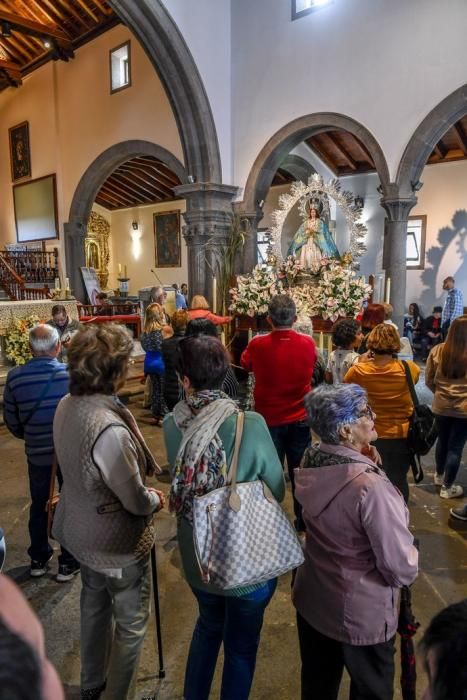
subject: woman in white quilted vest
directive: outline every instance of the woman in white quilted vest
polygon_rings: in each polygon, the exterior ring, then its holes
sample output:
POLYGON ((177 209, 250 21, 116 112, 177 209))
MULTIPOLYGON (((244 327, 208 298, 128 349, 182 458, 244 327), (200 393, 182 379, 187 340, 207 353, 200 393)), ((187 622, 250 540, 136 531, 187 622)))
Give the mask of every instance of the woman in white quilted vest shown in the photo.
MULTIPOLYGON (((187 398, 179 402, 165 419, 163 425, 168 457, 174 475, 170 495, 170 507, 176 513, 178 541, 185 576, 197 600, 200 614, 192 637, 185 676, 183 700, 208 700, 221 643, 225 647, 220 699, 225 700, 247 700, 253 679, 264 612, 276 588, 277 578, 242 588, 223 590, 202 581, 194 550, 192 505, 194 496, 204 494, 224 485, 234 452, 238 407, 221 389, 230 363, 226 350, 217 338, 202 335, 184 338, 178 346, 177 370, 187 398)), ((263 417, 256 413, 247 411, 239 455, 237 474, 238 482, 248 482, 260 479, 266 483, 277 500, 283 500, 285 489, 282 467, 263 417)))
POLYGON ((149 616, 150 576, 150 550, 154 541, 153 514, 165 505, 163 493, 145 485, 146 477, 154 473, 158 468, 131 414, 116 397, 126 378, 132 345, 128 332, 122 326, 102 324, 87 327, 73 338, 68 351, 70 393, 62 399, 55 414, 54 439, 57 456, 63 477, 63 486, 54 521, 53 534, 57 541, 67 546, 81 565, 82 586, 81 605, 81 699, 105 698, 123 700, 131 698, 140 654, 149 616))

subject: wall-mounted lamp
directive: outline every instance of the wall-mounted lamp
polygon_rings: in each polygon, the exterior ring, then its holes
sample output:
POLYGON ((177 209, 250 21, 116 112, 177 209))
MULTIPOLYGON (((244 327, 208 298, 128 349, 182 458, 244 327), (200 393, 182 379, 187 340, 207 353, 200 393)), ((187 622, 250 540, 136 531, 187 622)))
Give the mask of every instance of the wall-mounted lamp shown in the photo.
POLYGON ((418 191, 423 187, 423 183, 419 180, 415 182, 411 182, 411 186, 413 190, 413 191, 417 192, 418 191))
POLYGON ((132 227, 134 231, 138 230, 139 226, 137 221, 133 221, 132 223, 132 227))
POLYGON ((257 206, 261 209, 263 208, 264 204, 264 199, 260 200, 257 201, 257 206))
POLYGON ((363 197, 359 196, 358 196, 354 198, 354 204, 356 208, 363 208, 364 204, 364 200, 363 197))
POLYGON ((196 178, 192 175, 188 175, 187 178, 188 182, 191 184, 195 183, 196 182, 196 178))
POLYGON ((1 25, 1 32, 3 37, 5 38, 9 38, 12 36, 10 23, 6 21, 3 21, 1 25))

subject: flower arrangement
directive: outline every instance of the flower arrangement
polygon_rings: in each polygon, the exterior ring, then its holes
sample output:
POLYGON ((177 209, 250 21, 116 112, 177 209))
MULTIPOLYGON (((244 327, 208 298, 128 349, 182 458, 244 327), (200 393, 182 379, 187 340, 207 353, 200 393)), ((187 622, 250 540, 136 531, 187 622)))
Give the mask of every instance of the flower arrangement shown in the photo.
POLYGON ((238 278, 238 287, 230 290, 232 298, 230 310, 239 314, 246 314, 252 317, 267 312, 270 299, 276 294, 289 294, 296 303, 298 317, 317 316, 334 321, 343 316, 354 316, 361 310, 363 302, 371 295, 371 288, 363 278, 357 278, 351 268, 342 264, 339 260, 324 258, 314 264, 311 272, 314 282, 296 283, 299 276, 304 272, 296 259, 290 256, 276 270, 264 265, 256 265, 251 275, 244 275, 238 278))
POLYGON ((334 321, 343 316, 356 316, 361 309, 363 303, 371 293, 371 287, 365 281, 363 277, 356 277, 353 271, 348 267, 343 267, 339 260, 323 259, 320 264, 319 278, 316 285, 308 285, 310 300, 309 308, 312 316, 317 316, 334 321))
POLYGON ((266 265, 257 265, 253 270, 251 274, 239 276, 237 280, 237 287, 230 290, 232 301, 229 308, 230 311, 240 314, 245 314, 252 317, 258 314, 263 314, 267 312, 269 302, 272 296, 278 293, 277 286, 278 281, 275 271, 266 265))
POLYGON ((6 332, 5 339, 6 358, 11 361, 16 365, 22 365, 29 361, 32 356, 29 345, 29 330, 39 323, 38 317, 34 316, 30 316, 22 319, 15 319, 6 332))

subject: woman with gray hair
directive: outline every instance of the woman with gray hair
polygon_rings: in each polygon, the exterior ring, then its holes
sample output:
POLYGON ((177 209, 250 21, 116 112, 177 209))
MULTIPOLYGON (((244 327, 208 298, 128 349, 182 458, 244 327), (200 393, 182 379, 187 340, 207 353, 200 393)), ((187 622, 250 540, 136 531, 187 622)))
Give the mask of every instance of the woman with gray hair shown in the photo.
POLYGON ((321 441, 307 449, 300 468, 295 470, 296 497, 302 507, 306 530, 305 563, 298 569, 293 590, 293 601, 297 611, 297 623, 302 663, 302 699, 337 700, 344 666, 351 677, 350 697, 360 700, 391 700, 393 696, 394 664, 394 639, 397 627, 399 588, 412 583, 417 576, 418 554, 408 527, 408 511, 401 495, 378 465, 379 455, 370 444, 377 436, 374 427, 375 415, 367 402, 367 394, 360 386, 350 384, 318 387, 305 398, 309 424, 321 441))

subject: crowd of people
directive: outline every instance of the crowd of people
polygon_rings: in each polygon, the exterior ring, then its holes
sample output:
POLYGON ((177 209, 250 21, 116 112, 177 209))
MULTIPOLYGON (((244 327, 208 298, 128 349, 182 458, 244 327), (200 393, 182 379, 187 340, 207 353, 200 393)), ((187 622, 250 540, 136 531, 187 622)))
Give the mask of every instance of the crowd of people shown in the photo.
MULTIPOLYGON (((303 546, 304 562, 292 575, 292 590, 301 660, 301 697, 337 700, 344 667, 351 677, 351 700, 391 700, 394 686, 394 650, 400 589, 411 586, 418 574, 418 551, 409 524, 409 472, 412 456, 407 442, 414 408, 406 374, 417 384, 421 368, 414 362, 401 362, 401 340, 387 304, 369 304, 359 320, 342 319, 335 324, 332 337, 334 348, 324 364, 310 333, 298 331, 295 302, 286 294, 273 297, 267 309, 271 332, 253 337, 241 355, 241 367, 254 375, 254 410, 244 411, 244 431, 238 439, 239 385, 218 330, 231 317, 214 314, 203 296, 194 296, 188 309, 183 288, 176 292, 176 310, 170 318, 164 308, 164 288, 152 289, 141 338, 154 425, 162 427, 172 477, 167 506, 176 518, 178 543, 184 574, 199 609, 187 659, 183 695, 186 700, 208 700, 221 645, 224 652, 220 697, 224 700, 246 700, 251 692, 264 615, 278 585, 276 576, 241 587, 215 586, 200 568, 194 535, 194 500, 228 484, 234 454, 238 455, 237 482, 264 482, 267 496, 281 503, 286 492, 285 469, 291 485, 296 536, 303 546)), ((81 698, 132 699, 139 659, 149 619, 150 561, 158 512, 166 505, 166 494, 148 484, 159 469, 131 412, 117 399, 128 373, 133 342, 126 328, 115 324, 99 324, 73 329, 64 309, 55 307, 51 323, 34 327, 29 335, 32 360, 10 371, 3 396, 6 427, 25 443, 31 499, 29 523, 31 577, 46 574, 53 551, 49 541, 47 503, 56 465, 61 492, 51 530, 61 549, 56 580, 65 584, 81 574, 81 698), (66 338, 66 356, 59 338, 66 338)), ((467 437, 467 324, 452 277, 446 279, 448 299, 435 324, 430 320, 427 348, 426 384, 433 392, 437 431, 435 483, 443 500, 462 497, 462 487, 455 483, 467 437)), ((467 678, 461 664, 467 655, 467 600, 440 611, 426 630, 420 648, 430 685, 424 698, 432 700, 466 700, 467 678)), ((0 594, 0 657, 17 647, 19 634, 38 699, 63 698, 60 684, 43 651, 41 632, 33 640, 6 611, 0 594)), ((412 345, 425 323, 416 304, 411 304, 403 331, 412 345)), ((1 575, 0 588, 13 597, 22 595, 1 575)), ((467 504, 450 510, 452 517, 467 521, 467 504)), ((0 687, 11 678, 0 663, 0 687)), ((35 621, 25 602, 17 606, 35 621)))

